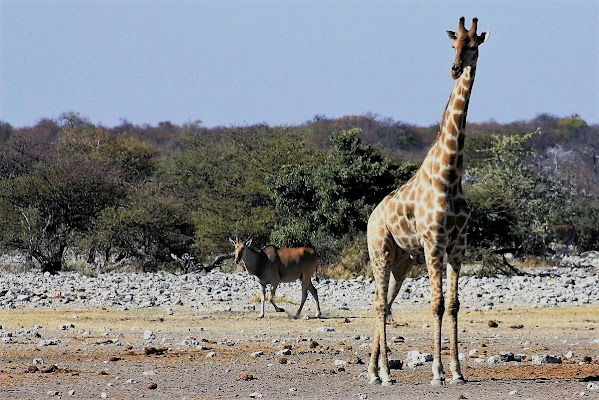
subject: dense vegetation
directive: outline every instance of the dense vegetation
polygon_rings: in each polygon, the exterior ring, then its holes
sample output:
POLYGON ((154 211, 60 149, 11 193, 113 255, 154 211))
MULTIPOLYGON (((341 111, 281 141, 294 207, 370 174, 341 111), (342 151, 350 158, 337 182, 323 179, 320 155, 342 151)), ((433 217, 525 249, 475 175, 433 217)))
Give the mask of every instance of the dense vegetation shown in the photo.
MULTIPOLYGON (((2 251, 20 251, 44 271, 58 271, 74 261, 103 268, 126 262, 146 271, 174 267, 174 258, 188 254, 201 261, 231 250, 228 237, 253 234, 255 244, 272 242, 281 246, 312 245, 320 252, 327 271, 344 277, 366 272, 368 263, 364 230, 369 213, 382 198, 412 176, 437 133, 437 126, 421 127, 368 115, 328 119, 320 115, 300 126, 256 126, 206 128, 199 122, 178 126, 168 122, 139 126, 124 122, 112 128, 95 125, 76 113, 68 112, 55 119, 41 119, 35 126, 16 128, 0 121, 0 247, 2 251)), ((546 254, 549 242, 575 242, 583 249, 599 248, 599 203, 597 153, 599 146, 599 125, 590 126, 576 115, 563 118, 542 114, 531 120, 502 124, 492 122, 468 125, 464 187, 473 210, 469 229, 470 259, 484 260, 489 253, 546 254)))

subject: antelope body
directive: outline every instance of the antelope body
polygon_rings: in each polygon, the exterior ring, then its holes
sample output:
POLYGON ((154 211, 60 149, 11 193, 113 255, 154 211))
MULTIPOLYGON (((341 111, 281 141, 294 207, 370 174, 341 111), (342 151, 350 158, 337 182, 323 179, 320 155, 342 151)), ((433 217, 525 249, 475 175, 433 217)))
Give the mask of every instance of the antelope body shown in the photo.
POLYGON ((252 250, 250 247, 252 240, 240 241, 236 242, 230 239, 235 247, 235 263, 242 262, 247 272, 259 279, 261 294, 261 312, 257 318, 264 318, 266 285, 271 284, 270 301, 277 313, 286 311, 277 306, 274 301, 276 290, 280 282, 293 282, 300 279, 302 284, 302 296, 301 303, 294 317, 298 318, 306 300, 308 291, 313 295, 317 305, 317 319, 321 316, 320 306, 317 292, 311 281, 311 277, 315 275, 318 263, 318 257, 314 249, 309 247, 287 248, 279 248, 273 245, 266 246, 259 251, 252 250))

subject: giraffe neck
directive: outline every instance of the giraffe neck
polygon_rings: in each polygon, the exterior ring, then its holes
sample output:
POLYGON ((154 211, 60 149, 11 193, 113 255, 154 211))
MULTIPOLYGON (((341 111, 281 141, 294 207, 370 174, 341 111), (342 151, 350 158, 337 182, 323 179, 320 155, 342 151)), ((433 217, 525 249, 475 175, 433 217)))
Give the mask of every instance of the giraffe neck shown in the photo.
POLYGON ((473 86, 475 71, 475 67, 466 67, 461 75, 456 81, 455 85, 443 115, 440 131, 423 164, 423 168, 427 169, 427 173, 433 178, 439 178, 445 186, 451 187, 459 184, 463 167, 463 150, 465 139, 465 130, 467 113, 470 95, 473 86))

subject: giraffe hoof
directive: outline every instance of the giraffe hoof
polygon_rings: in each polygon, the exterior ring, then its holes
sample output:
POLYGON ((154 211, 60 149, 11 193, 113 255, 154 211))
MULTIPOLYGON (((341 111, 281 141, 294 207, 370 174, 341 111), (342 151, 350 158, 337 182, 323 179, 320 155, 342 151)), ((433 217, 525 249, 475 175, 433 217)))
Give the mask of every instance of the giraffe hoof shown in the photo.
POLYGON ((434 386, 441 386, 445 385, 445 380, 441 378, 437 378, 439 379, 434 379, 431 381, 431 385, 434 386))
POLYGON ((463 377, 459 377, 459 378, 452 379, 449 383, 451 385, 463 385, 467 383, 463 377))
POLYGON ((261 314, 257 316, 257 319, 261 319, 264 318, 264 314, 261 314))
POLYGON ((380 384, 383 386, 393 386, 395 382, 392 378, 391 380, 385 381, 384 381, 380 384))
POLYGON ((374 377, 369 379, 369 384, 381 384, 381 382, 379 378, 378 377, 374 377))

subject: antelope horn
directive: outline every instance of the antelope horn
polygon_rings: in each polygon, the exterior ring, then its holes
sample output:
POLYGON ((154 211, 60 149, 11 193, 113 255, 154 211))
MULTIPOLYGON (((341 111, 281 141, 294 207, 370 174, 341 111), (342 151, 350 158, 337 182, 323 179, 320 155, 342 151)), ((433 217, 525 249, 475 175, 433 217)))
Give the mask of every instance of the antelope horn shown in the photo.
POLYGON ((474 17, 476 18, 473 18, 471 27, 468 34, 475 35, 477 30, 477 26, 478 18, 474 17))
POLYGON ((465 25, 465 17, 462 16, 459 20, 459 31, 462 32, 466 32, 465 25))

